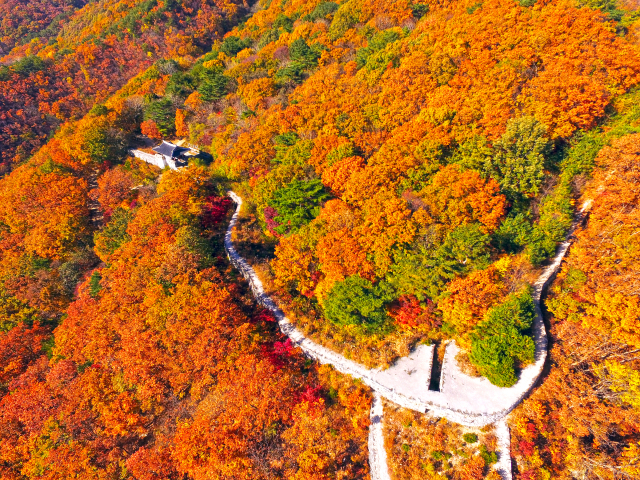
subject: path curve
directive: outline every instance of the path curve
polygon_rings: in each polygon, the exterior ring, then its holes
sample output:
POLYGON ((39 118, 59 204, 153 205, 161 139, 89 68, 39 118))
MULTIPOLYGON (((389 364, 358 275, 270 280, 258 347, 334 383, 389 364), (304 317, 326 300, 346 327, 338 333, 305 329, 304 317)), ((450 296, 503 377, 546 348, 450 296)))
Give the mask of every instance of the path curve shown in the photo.
POLYGON ((469 376, 461 372, 455 360, 458 348, 454 342, 449 342, 446 348, 441 377, 440 392, 428 390, 434 346, 420 345, 409 356, 398 359, 388 370, 369 369, 311 340, 295 327, 271 298, 265 293, 262 283, 251 266, 237 253, 232 241, 232 232, 237 222, 243 199, 230 190, 229 195, 237 205, 225 236, 225 247, 230 260, 248 281, 258 302, 273 312, 283 333, 308 355, 321 363, 330 363, 339 371, 361 379, 377 393, 403 407, 444 417, 453 422, 469 426, 482 426, 494 423, 507 415, 524 397, 534 385, 542 372, 547 352, 548 342, 540 305, 541 295, 556 273, 571 243, 572 234, 591 202, 585 203, 549 266, 545 268, 534 285, 534 300, 537 314, 532 327, 535 344, 535 362, 522 370, 518 382, 510 388, 497 387, 484 378, 469 376))

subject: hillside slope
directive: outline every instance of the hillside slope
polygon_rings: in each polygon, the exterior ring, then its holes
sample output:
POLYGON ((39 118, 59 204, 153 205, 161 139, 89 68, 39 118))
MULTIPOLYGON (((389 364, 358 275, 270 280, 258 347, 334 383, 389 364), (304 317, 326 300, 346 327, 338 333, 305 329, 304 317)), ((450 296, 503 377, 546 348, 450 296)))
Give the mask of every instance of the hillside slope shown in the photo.
POLYGON ((634 133, 614 140, 611 145, 603 148, 597 157, 598 169, 586 194, 593 198, 594 205, 584 229, 577 236, 577 242, 565 264, 548 302, 553 328, 552 369, 543 385, 517 410, 512 422, 514 435, 512 443, 523 479, 536 478, 546 474, 556 478, 574 478, 578 475, 588 478, 634 478, 640 474, 638 447, 640 441, 639 378, 640 360, 638 356, 640 309, 638 305, 639 251, 638 239, 639 133, 634 133))
POLYGON ((640 60, 632 35, 617 35, 614 22, 600 12, 561 1, 522 6, 509 1, 424 3, 351 1, 342 3, 268 3, 191 69, 176 73, 169 82, 174 106, 179 96, 175 122, 164 133, 189 136, 191 142, 210 147, 217 170, 240 183, 241 194, 253 205, 245 233, 248 256, 271 249, 275 253, 256 259, 270 288, 290 315, 315 339, 369 365, 386 365, 420 341, 456 338, 468 353, 467 366, 503 385, 512 384, 518 365, 531 360, 529 283, 536 277, 536 267, 551 255, 571 222, 579 177, 588 173, 593 165, 577 160, 572 146, 604 117, 613 99, 639 82, 640 60), (507 327, 514 341, 500 342, 494 332, 507 327), (506 312, 515 307, 521 317, 513 323, 506 312), (490 367, 492 354, 502 358, 500 367, 490 367))
MULTIPOLYGON (((10 10, 16 18, 4 17, 3 29, 6 33, 31 32, 32 40, 24 43, 25 35, 19 37, 23 42, 0 57, 0 143, 3 147, 0 153, 0 174, 32 155, 64 121, 81 118, 94 104, 102 102, 131 78, 149 67, 155 60, 169 56, 178 58, 185 62, 207 50, 215 40, 248 11, 246 2, 209 1, 159 2, 155 0, 121 1, 112 0, 64 5, 53 2, 26 5, 10 0, 3 0, 0 4, 0 12, 10 10), (56 13, 56 28, 39 30, 56 13)), ((16 38, 3 39, 8 49, 16 38)))
MULTIPOLYGON (((75 2, 0 0, 0 49, 0 138, 2 161, 0 184, 0 477, 9 479, 110 478, 146 480, 228 478, 367 479, 370 392, 360 383, 306 360, 279 332, 271 314, 259 308, 223 253, 222 242, 230 202, 223 194, 231 187, 246 201, 233 241, 240 255, 248 259, 288 317, 311 339, 367 367, 386 367, 420 343, 436 344, 432 388, 437 389, 445 341, 455 340, 462 353, 455 359, 466 374, 483 377, 498 387, 512 386, 533 358, 531 286, 574 220, 575 206, 590 197, 594 206, 546 302, 551 358, 540 385, 510 418, 514 472, 518 480, 557 478, 634 478, 638 473, 640 430, 638 393, 637 186, 640 62, 638 14, 632 2, 555 0, 415 1, 411 0, 281 1, 276 2, 115 0, 75 2), (185 140, 209 154, 179 172, 163 171, 127 156, 127 150, 150 140, 185 140)), ((450 423, 390 407, 387 446, 394 478, 495 479, 496 441, 490 429, 470 433, 450 423)))

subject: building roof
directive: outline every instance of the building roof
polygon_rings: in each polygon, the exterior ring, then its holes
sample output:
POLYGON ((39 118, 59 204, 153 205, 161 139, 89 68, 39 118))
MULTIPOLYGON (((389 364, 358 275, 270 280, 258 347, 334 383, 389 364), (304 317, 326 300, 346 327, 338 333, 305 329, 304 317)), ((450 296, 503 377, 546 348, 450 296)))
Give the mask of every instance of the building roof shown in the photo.
POLYGON ((164 141, 159 145, 153 148, 153 152, 154 151, 159 154, 171 157, 177 157, 182 153, 190 150, 187 148, 179 147, 172 143, 164 141))

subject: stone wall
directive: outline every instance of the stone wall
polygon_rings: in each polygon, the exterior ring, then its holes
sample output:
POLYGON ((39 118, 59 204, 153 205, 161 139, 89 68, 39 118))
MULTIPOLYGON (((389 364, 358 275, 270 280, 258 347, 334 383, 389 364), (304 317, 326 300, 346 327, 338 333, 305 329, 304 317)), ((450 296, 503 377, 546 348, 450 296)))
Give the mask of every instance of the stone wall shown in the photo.
POLYGON ((146 162, 154 165, 162 169, 168 167, 173 170, 177 169, 175 161, 171 158, 163 155, 157 154, 150 154, 143 152, 139 150, 129 150, 129 153, 133 156, 146 162))

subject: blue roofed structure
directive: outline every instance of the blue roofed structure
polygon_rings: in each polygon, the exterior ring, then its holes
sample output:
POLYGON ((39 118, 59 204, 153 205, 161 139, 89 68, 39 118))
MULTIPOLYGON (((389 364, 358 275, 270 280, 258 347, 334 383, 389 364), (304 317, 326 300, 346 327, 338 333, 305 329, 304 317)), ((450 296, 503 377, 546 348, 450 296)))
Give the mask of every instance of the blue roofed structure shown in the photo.
POLYGON ((180 147, 172 143, 163 140, 161 144, 153 148, 153 152, 154 151, 159 154, 171 158, 179 158, 184 153, 189 151, 189 148, 180 147))

